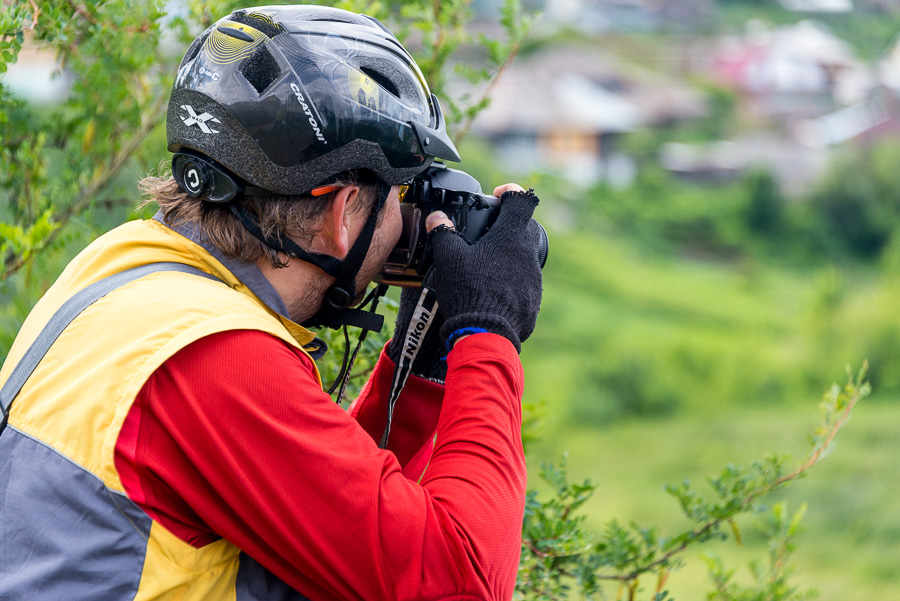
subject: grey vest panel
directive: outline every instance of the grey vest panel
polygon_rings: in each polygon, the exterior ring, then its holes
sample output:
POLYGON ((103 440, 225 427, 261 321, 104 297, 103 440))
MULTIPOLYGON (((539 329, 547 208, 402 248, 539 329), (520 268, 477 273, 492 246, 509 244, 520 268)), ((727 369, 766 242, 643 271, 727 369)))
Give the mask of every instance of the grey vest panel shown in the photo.
POLYGON ((151 523, 151 519, 125 496, 112 492, 95 476, 44 444, 9 426, 0 439, 0 601, 28 601, 131 600, 136 595, 142 571, 151 523))
POLYGON ((307 598, 294 590, 260 564, 246 554, 241 552, 236 583, 236 601, 308 601, 307 598))
MULTIPOLYGON (((125 496, 111 491, 96 477, 48 446, 9 425, 0 439, 0 601, 109 601, 132 600, 136 595, 142 572, 152 520, 125 496)), ((236 584, 237 601, 309 601, 247 555, 241 552, 236 584)))

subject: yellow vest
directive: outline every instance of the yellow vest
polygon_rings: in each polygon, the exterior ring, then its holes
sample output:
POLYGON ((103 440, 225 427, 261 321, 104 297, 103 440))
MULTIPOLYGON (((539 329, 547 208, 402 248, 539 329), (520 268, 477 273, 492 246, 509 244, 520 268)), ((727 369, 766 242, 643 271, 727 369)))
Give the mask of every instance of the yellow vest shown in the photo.
POLYGON ((303 599, 224 539, 197 549, 181 541, 128 500, 114 465, 115 444, 132 402, 150 375, 168 358, 192 342, 214 333, 238 328, 265 331, 300 349, 313 341, 314 334, 272 311, 205 249, 155 221, 133 221, 97 239, 73 260, 28 316, 0 373, 1 386, 47 321, 66 300, 95 281, 146 263, 171 261, 191 265, 216 276, 221 282, 183 273, 157 272, 125 285, 90 306, 65 329, 15 399, 7 429, 0 438, 0 599, 70 600, 87 599, 183 600, 264 599, 276 594, 303 599))

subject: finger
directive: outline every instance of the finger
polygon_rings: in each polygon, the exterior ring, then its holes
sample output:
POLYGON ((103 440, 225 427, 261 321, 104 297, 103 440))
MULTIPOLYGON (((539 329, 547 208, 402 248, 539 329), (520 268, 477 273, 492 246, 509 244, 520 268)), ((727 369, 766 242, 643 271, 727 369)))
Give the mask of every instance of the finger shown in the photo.
POLYGON ((409 308, 409 313, 411 314, 414 307, 417 302, 420 292, 414 288, 408 287, 402 288, 400 304, 401 309, 409 308))
POLYGON ((484 238, 494 235, 508 235, 512 232, 522 232, 526 230, 539 201, 536 195, 531 191, 509 190, 500 197, 501 202, 500 211, 496 221, 484 238))
POLYGON ((455 229, 453 222, 448 218, 446 214, 440 211, 436 211, 428 215, 426 219, 426 231, 431 232, 436 226, 445 225, 451 229, 455 229))
POLYGON ((508 191, 515 192, 521 192, 525 190, 519 185, 515 183, 508 183, 503 185, 496 187, 494 191, 494 195, 498 197, 502 196, 502 194, 508 191))

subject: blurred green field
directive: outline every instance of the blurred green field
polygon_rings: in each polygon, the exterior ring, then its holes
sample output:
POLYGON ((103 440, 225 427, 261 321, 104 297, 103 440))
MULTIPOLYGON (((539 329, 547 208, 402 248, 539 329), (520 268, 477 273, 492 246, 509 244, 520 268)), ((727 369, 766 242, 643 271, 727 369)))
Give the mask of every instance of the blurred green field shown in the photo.
MULTIPOLYGON (((662 487, 688 478, 703 491, 705 477, 717 475, 728 463, 745 464, 771 453, 786 453, 800 461, 806 451, 806 438, 819 424, 818 400, 832 381, 844 382, 844 365, 858 366, 869 356, 874 394, 859 405, 851 422, 839 436, 835 452, 783 495, 794 511, 805 501, 809 505, 793 562, 800 570, 794 583, 818 591, 822 600, 900 599, 900 461, 900 409, 895 392, 896 353, 895 286, 890 283, 890 265, 865 270, 824 264, 817 268, 787 268, 750 260, 719 262, 649 252, 625 240, 573 231, 551 231, 551 256, 545 271, 545 298, 535 336, 522 350, 526 371, 526 402, 540 406, 540 438, 529 446, 531 488, 543 489, 537 477, 540 462, 556 463, 567 450, 570 476, 575 482, 587 478, 600 486, 584 509, 588 527, 598 532, 609 519, 656 526, 671 534, 686 524, 675 501, 662 487)), ((702 599, 710 588, 701 552, 714 550, 744 577, 749 559, 765 560, 765 543, 754 531, 754 517, 738 522, 744 534, 743 547, 731 542, 699 548, 687 557, 687 567, 671 577, 669 589, 678 600, 702 599)), ((606 591, 615 599, 615 586, 606 591)))
POLYGON ((530 391, 534 399, 571 398, 565 410, 578 423, 605 424, 610 418, 631 415, 654 415, 682 410, 708 410, 719 407, 771 405, 799 401, 817 393, 848 364, 858 367, 873 351, 881 357, 885 334, 897 330, 891 323, 893 292, 874 274, 843 272, 828 264, 817 269, 781 269, 746 260, 727 263, 695 260, 640 251, 625 242, 578 232, 552 234, 550 262, 545 270, 545 298, 537 332, 525 355, 533 380, 530 391))

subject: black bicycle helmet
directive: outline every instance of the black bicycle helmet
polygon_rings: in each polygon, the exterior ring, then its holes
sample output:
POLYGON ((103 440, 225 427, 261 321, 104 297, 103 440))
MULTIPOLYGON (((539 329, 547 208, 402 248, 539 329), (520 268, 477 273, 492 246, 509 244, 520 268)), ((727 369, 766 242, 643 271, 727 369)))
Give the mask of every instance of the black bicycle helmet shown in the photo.
POLYGON ((168 149, 178 156, 198 156, 213 159, 211 174, 201 164, 202 186, 197 172, 187 177, 173 160, 176 181, 187 191, 206 200, 225 202, 244 192, 268 192, 284 195, 305 194, 342 172, 358 169, 372 170, 384 184, 402 184, 426 169, 434 158, 459 161, 458 153, 448 136, 437 98, 431 94, 414 60, 395 37, 376 19, 334 8, 314 6, 266 6, 237 11, 213 24, 194 41, 180 64, 168 107, 167 130, 168 149), (237 190, 215 189, 221 174, 214 173, 221 165, 239 178, 237 190))

